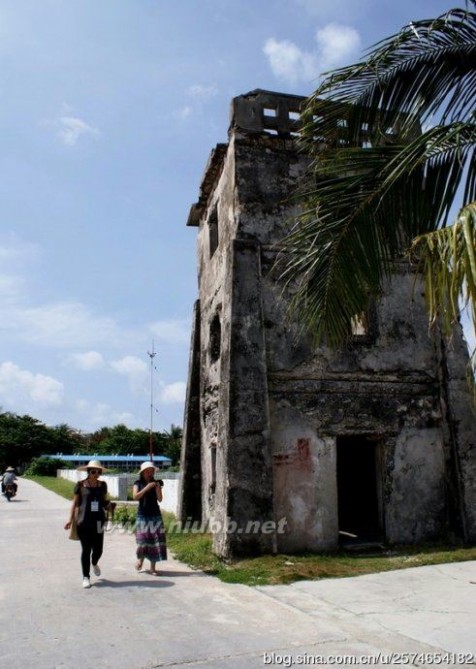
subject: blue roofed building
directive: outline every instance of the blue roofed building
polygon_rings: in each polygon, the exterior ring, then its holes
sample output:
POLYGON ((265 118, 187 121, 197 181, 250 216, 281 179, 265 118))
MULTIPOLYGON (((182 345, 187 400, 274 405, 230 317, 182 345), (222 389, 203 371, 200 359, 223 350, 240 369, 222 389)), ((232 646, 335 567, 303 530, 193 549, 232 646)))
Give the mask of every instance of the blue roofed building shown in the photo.
MULTIPOLYGON (((91 460, 99 460, 104 467, 108 469, 130 472, 138 470, 142 462, 151 460, 150 455, 146 454, 142 455, 104 454, 79 454, 71 455, 55 454, 51 454, 44 457, 53 457, 58 458, 69 464, 77 467, 85 465, 91 460)), ((157 467, 164 468, 171 466, 172 460, 166 456, 160 455, 153 455, 153 462, 157 467)))

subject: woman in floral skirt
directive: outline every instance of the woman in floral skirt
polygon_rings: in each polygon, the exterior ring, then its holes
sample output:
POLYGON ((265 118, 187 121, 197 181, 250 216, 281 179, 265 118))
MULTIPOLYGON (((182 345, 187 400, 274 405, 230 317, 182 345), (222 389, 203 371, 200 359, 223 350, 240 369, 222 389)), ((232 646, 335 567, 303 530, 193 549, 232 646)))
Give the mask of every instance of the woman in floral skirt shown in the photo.
POLYGON ((157 575, 156 563, 167 559, 167 551, 164 525, 159 504, 163 498, 162 491, 163 481, 153 479, 157 468, 152 462, 143 462, 140 468, 139 479, 133 484, 133 499, 139 501, 136 526, 137 561, 135 566, 138 571, 142 570, 144 558, 150 562, 151 573, 157 575))

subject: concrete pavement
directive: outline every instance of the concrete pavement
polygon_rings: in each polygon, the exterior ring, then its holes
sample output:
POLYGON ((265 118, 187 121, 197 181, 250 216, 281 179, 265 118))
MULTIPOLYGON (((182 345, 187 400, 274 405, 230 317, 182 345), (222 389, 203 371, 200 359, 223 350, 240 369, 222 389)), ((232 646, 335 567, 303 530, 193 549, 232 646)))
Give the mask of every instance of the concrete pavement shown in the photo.
POLYGON ((317 666, 321 664, 404 664, 408 666, 473 666, 476 656, 476 562, 424 567, 354 578, 299 582, 289 586, 265 586, 257 588, 226 584, 191 569, 172 559, 163 564, 163 576, 134 572, 135 544, 133 535, 113 531, 107 534, 100 578, 92 577, 93 588, 82 590, 78 542, 69 541, 63 527, 68 515, 70 503, 30 481, 19 479, 19 495, 10 503, 0 497, 0 663, 10 669, 141 669, 161 667, 228 669, 252 669, 268 666, 317 666))

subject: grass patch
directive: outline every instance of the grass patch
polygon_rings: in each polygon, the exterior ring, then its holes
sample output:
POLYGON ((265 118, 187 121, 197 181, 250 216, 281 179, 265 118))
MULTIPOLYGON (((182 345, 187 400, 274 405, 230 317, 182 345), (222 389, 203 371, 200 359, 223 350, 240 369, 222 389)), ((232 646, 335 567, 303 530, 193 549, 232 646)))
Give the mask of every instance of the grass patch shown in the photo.
POLYGON ((265 556, 244 560, 235 560, 224 566, 218 575, 225 582, 253 585, 287 584, 301 580, 315 580, 327 578, 341 578, 427 565, 465 561, 476 559, 476 547, 460 547, 437 546, 415 547, 394 548, 383 551, 381 555, 363 555, 351 554, 341 551, 330 554, 310 554, 265 556))
POLYGON ((443 545, 405 546, 384 550, 378 554, 358 554, 342 551, 325 554, 305 553, 298 555, 268 555, 246 559, 223 561, 212 553, 212 535, 203 533, 183 533, 177 530, 178 524, 172 514, 163 513, 167 531, 167 542, 170 549, 177 559, 192 567, 218 577, 224 582, 251 585, 264 585, 287 584, 301 580, 314 580, 326 578, 341 578, 419 566, 472 560, 476 560, 476 547, 443 545))
MULTIPOLYGON (((328 578, 341 578, 427 565, 476 560, 476 547, 446 545, 406 546, 389 548, 377 554, 358 554, 341 551, 325 554, 304 553, 299 555, 269 555, 240 560, 222 561, 212 553, 212 535, 204 533, 181 532, 173 513, 163 512, 167 533, 167 544, 170 551, 177 559, 193 568, 215 576, 225 582, 252 585, 288 584, 300 580, 314 580, 328 578)), ((29 476, 26 477, 71 500, 75 483, 65 480, 52 477, 29 476)), ((127 505, 118 503, 115 514, 115 523, 132 527, 135 521, 137 505, 127 505)))
MULTIPOLYGON (((59 478, 51 476, 25 475, 23 478, 33 481, 41 485, 51 491, 67 499, 72 500, 73 498, 75 483, 66 479, 59 478)), ((20 479, 19 488, 21 485, 21 481, 20 479)))

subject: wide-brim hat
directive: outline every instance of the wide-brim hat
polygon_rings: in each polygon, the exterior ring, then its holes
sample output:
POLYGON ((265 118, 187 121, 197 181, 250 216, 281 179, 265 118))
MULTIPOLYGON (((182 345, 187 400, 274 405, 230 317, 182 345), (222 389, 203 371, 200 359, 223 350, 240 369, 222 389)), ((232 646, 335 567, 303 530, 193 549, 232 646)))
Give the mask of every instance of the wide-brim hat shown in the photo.
POLYGON ((155 466, 154 463, 150 461, 146 461, 148 462, 143 462, 140 467, 139 473, 141 473, 145 470, 151 468, 152 468, 155 470, 157 470, 156 464, 155 466))
POLYGON ((86 471, 90 469, 101 469, 101 473, 109 470, 103 466, 100 462, 101 461, 94 460, 90 460, 88 464, 80 466, 77 469, 81 471, 86 471))
POLYGON ((10 466, 5 470, 6 472, 10 471, 14 471, 16 470, 12 467, 10 466))

